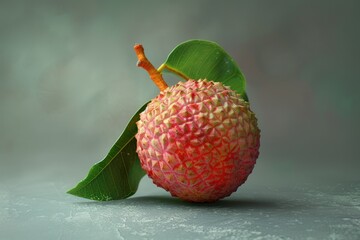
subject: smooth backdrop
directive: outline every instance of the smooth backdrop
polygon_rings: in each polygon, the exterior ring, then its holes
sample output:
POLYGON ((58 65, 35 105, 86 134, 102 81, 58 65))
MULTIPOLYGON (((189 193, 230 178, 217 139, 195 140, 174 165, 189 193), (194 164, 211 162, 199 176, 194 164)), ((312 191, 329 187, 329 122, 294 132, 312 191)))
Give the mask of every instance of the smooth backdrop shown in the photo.
MULTIPOLYGON (((350 182, 359 182, 359 131, 360 101, 359 56, 360 28, 359 1, 280 1, 249 1, 94 1, 12 1, 0 0, 0 180, 4 184, 60 181, 69 189, 85 176, 92 165, 103 158, 121 133, 132 115, 144 103, 157 95, 158 91, 143 70, 136 67, 136 57, 133 51, 134 43, 142 43, 149 59, 157 66, 164 62, 168 54, 177 44, 190 39, 205 39, 217 42, 234 58, 246 76, 248 93, 252 109, 258 118, 261 131, 261 153, 254 171, 248 181, 248 185, 274 186, 350 182)), ((143 194, 156 188, 145 176, 139 189, 143 194)), ((165 79, 172 85, 181 79, 171 75, 165 75, 165 79)))

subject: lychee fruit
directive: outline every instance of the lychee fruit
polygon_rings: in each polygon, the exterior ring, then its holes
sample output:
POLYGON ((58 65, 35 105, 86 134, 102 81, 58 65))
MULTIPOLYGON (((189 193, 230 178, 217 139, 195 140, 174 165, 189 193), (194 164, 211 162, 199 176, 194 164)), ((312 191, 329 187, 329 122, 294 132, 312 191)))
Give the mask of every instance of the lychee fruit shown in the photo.
MULTIPOLYGON (((236 92, 219 82, 203 80, 189 80, 169 87, 163 82, 162 90, 159 95, 150 102, 144 112, 140 113, 140 119, 137 123, 138 131, 136 135, 137 143, 137 152, 143 168, 156 185, 170 192, 172 196, 191 202, 212 202, 228 196, 237 190, 240 185, 244 183, 253 169, 259 154, 259 147, 260 133, 254 113, 250 110, 248 102, 244 101, 236 92)), ((141 61, 149 61, 145 58, 139 58, 139 65, 145 68, 141 61)))

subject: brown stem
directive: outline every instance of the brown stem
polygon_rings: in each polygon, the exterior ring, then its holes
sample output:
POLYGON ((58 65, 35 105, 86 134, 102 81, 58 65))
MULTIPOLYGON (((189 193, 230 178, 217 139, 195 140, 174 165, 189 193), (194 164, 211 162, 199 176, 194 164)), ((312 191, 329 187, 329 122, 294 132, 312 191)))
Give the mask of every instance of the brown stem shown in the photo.
POLYGON ((148 73, 150 77, 156 85, 160 90, 161 91, 165 90, 168 86, 162 77, 161 73, 156 69, 146 57, 145 55, 143 46, 140 44, 136 44, 134 47, 135 52, 138 58, 137 66, 140 67, 144 68, 148 73))

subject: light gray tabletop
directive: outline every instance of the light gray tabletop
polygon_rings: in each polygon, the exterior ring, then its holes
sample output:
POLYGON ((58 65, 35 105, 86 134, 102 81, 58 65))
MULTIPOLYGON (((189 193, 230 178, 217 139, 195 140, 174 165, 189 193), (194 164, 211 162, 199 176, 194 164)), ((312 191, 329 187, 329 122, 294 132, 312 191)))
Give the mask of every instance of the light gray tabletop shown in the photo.
POLYGON ((352 240, 360 239, 360 185, 355 183, 342 183, 327 185, 309 185, 301 187, 281 186, 263 186, 251 183, 246 184, 230 197, 215 203, 197 204, 184 202, 172 197, 166 192, 155 187, 146 176, 142 181, 138 193, 129 199, 109 202, 98 202, 82 199, 65 194, 66 189, 70 186, 62 181, 48 181, 30 180, 21 183, 17 182, 0 184, 0 239, 135 239, 275 239, 341 239, 352 240))
MULTIPOLYGON (((65 1, 24 0, 10 1, 0 0, 0 240, 14 240, 33 239, 39 240, 168 239, 251 239, 260 240, 301 239, 360 240, 360 150, 359 146, 360 126, 360 83, 359 79, 360 51, 360 0, 337 1, 269 0, 246 1, 192 0, 170 1, 165 0, 147 1, 91 0, 65 1), (173 198, 166 192, 154 186, 146 176, 141 182, 139 190, 133 197, 122 201, 95 202, 75 197, 64 193, 85 177, 91 165, 103 158, 124 129, 128 121, 138 108, 160 92, 151 82, 146 72, 136 66, 136 58, 133 48, 135 43, 143 44, 148 58, 158 68, 175 46, 188 39, 204 39, 217 42, 231 55, 247 78, 246 90, 261 130, 261 147, 258 162, 248 181, 231 197, 212 204, 191 204, 173 198)), ((169 73, 164 73, 165 79, 171 86, 181 79, 169 73)))

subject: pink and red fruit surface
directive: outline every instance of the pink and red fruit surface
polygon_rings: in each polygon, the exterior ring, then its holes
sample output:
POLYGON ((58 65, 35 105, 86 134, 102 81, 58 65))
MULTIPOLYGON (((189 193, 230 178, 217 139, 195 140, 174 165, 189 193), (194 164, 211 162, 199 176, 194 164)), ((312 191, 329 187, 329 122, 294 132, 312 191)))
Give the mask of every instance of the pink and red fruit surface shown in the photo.
POLYGON ((136 135, 137 143, 137 151, 142 167, 157 186, 162 187, 173 195, 187 201, 196 202, 212 202, 230 195, 244 182, 252 171, 259 153, 259 145, 260 133, 254 113, 249 109, 249 104, 236 93, 221 83, 203 80, 188 80, 167 88, 149 103, 145 111, 140 114, 140 119, 137 123, 138 131, 136 135))

